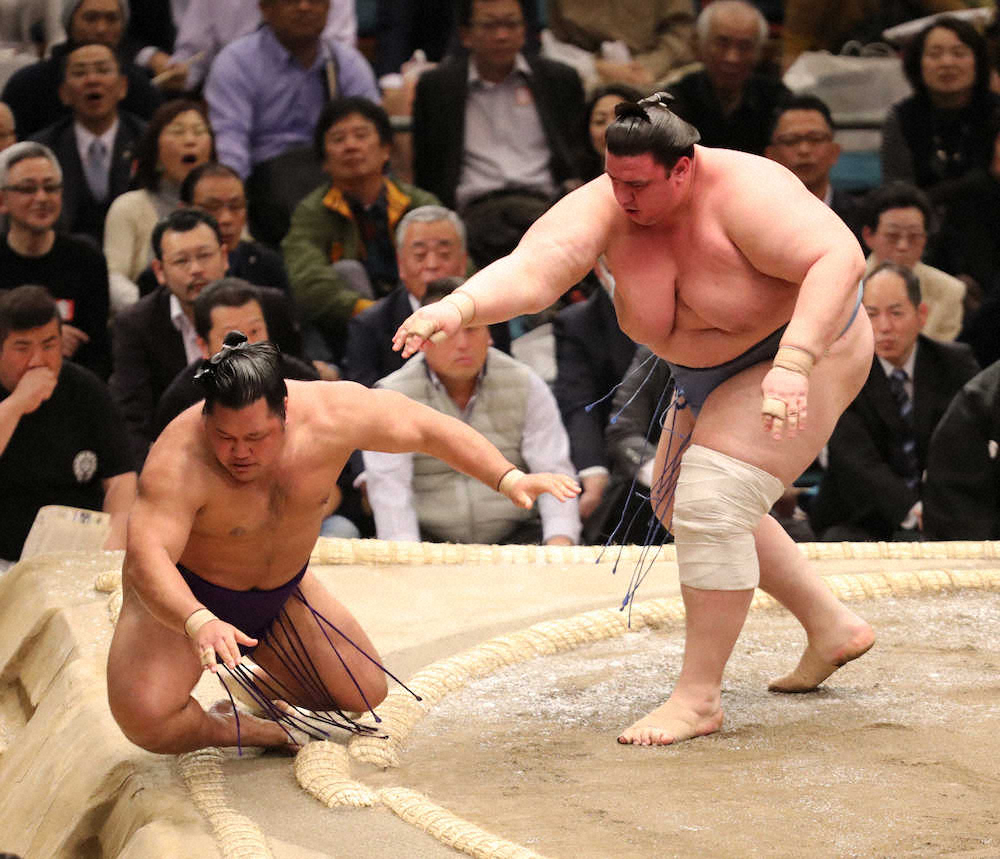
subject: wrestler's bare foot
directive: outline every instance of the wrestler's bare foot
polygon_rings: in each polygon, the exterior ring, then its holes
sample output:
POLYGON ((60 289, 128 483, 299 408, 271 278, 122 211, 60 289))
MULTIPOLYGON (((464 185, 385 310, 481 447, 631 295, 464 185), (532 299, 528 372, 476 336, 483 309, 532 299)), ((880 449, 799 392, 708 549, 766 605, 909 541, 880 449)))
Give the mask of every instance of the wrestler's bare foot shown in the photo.
POLYGON ((836 637, 826 643, 810 641, 804 651, 798 665, 792 672, 771 682, 768 687, 771 692, 796 693, 813 691, 837 669, 867 652, 875 643, 875 636, 873 628, 855 615, 856 619, 836 637))
MULTIPOLYGON (((253 746, 285 748, 294 754, 300 746, 290 742, 287 734, 275 721, 240 711, 238 720, 240 740, 243 746, 253 746)), ((227 730, 235 733, 236 719, 233 706, 228 700, 222 699, 213 704, 206 712, 209 717, 225 722, 227 730)), ((235 740, 227 745, 236 745, 235 740)))
POLYGON ((678 702, 673 697, 625 730, 618 738, 619 744, 652 745, 668 745, 692 738, 717 732, 721 727, 723 720, 723 712, 720 706, 706 713, 701 713, 678 702))

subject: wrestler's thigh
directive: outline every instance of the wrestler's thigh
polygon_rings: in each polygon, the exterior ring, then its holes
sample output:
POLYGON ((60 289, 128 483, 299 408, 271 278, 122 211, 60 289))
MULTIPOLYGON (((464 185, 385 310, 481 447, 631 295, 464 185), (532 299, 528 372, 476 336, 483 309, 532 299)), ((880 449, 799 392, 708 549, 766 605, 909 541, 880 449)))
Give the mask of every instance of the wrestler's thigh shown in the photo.
POLYGON ((295 633, 283 627, 278 618, 267 635, 274 648, 265 645, 257 648, 253 655, 254 661, 280 681, 290 703, 315 709, 329 709, 332 704, 342 709, 358 711, 366 709, 366 699, 373 707, 384 697, 386 689, 385 675, 378 664, 380 659, 374 647, 358 622, 345 606, 332 596, 311 572, 307 571, 299 585, 300 590, 312 608, 330 622, 341 634, 319 621, 294 594, 284 607, 295 633), (296 672, 289 669, 279 654, 290 649, 305 650, 333 701, 326 700, 296 678, 296 672))
POLYGON ((188 639, 164 626, 151 615, 132 592, 125 596, 109 651, 107 675, 109 702, 117 721, 138 719, 141 723, 173 714, 186 706, 191 691, 198 681, 202 669, 188 639))
POLYGON ((650 503, 659 520, 669 531, 673 506, 673 495, 680 458, 690 441, 695 422, 694 416, 689 408, 678 409, 672 403, 665 414, 660 437, 655 456, 653 469, 654 483, 650 491, 650 503))
POLYGON ((714 449, 763 469, 789 485, 811 464, 828 440, 840 416, 864 384, 871 362, 871 332, 869 320, 862 314, 855 321, 851 329, 814 368, 809 379, 807 426, 793 437, 775 439, 763 429, 761 414, 761 384, 771 365, 770 361, 753 366, 726 381, 710 394, 701 411, 693 435, 693 442, 714 449))

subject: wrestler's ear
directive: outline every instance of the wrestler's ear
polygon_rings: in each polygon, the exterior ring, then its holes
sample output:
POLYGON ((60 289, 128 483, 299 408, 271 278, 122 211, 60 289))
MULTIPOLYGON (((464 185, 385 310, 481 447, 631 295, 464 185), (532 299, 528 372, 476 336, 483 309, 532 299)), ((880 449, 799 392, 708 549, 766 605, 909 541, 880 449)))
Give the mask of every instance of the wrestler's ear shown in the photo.
POLYGON ((200 350, 203 358, 207 360, 212 357, 207 341, 200 336, 197 336, 197 343, 200 350))

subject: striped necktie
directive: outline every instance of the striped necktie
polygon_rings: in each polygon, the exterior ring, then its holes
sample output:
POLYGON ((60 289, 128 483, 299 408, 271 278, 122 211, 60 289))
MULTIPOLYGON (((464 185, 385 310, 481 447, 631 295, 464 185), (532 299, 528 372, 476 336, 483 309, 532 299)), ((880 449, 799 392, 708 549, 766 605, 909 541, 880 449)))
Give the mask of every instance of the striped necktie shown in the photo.
POLYGON ((913 410, 912 400, 907 392, 905 385, 908 378, 906 371, 901 368, 895 368, 888 378, 890 389, 896 401, 904 428, 901 439, 903 458, 902 465, 904 478, 908 487, 913 489, 918 486, 920 479, 920 473, 914 429, 913 410))

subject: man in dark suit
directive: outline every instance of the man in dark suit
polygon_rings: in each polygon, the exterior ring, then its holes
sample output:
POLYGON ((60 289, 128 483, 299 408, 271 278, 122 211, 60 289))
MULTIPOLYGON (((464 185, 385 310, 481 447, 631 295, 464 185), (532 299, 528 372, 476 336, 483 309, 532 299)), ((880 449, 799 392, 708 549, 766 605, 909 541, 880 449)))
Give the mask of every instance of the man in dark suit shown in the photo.
POLYGON ((611 299, 604 288, 598 287, 587 300, 562 309, 554 318, 557 372, 554 391, 570 440, 572 457, 583 491, 580 497, 580 512, 588 542, 598 537, 591 532, 589 521, 600 502, 610 479, 610 462, 604 434, 611 412, 611 390, 623 379, 637 347, 619 328, 611 299))
POLYGON ((226 253, 217 223, 211 215, 198 209, 177 209, 158 224, 152 236, 154 254, 153 269, 161 286, 115 317, 112 342, 113 371, 109 382, 113 396, 124 416, 140 462, 154 438, 154 412, 159 399, 178 373, 202 354, 194 321, 194 301, 206 285, 223 277, 227 266, 226 253))
POLYGON ((350 319, 348 326, 348 340, 345 355, 345 377, 370 387, 378 380, 400 368, 404 363, 399 352, 392 350, 392 337, 399 325, 419 307, 429 283, 437 278, 465 275, 467 266, 464 226, 455 213, 440 206, 426 205, 412 210, 402 218, 396 232, 397 260, 401 282, 393 291, 350 319))
POLYGON ((145 123, 137 117, 120 110, 119 106, 127 91, 127 83, 115 53, 106 45, 91 42, 71 50, 65 57, 63 80, 59 90, 60 100, 73 112, 35 135, 33 139, 48 146, 55 152, 63 171, 64 179, 62 226, 67 232, 91 235, 102 247, 105 216, 113 199, 128 190, 132 177, 135 146, 145 129, 145 123))
POLYGON ((775 112, 768 145, 764 152, 765 156, 781 164, 793 172, 814 195, 828 205, 847 225, 861 242, 862 214, 860 205, 849 193, 832 187, 830 174, 840 155, 841 148, 834 138, 835 129, 831 112, 825 102, 813 95, 793 95, 783 100, 775 112))
MULTIPOLYGON (((2 98, 10 107, 16 117, 18 132, 23 140, 50 125, 69 112, 57 97, 62 78, 62 59, 73 46, 94 42, 105 44, 116 52, 121 49, 124 29, 128 16, 128 0, 68 0, 64 5, 68 41, 54 46, 50 56, 15 72, 4 86, 2 98)), ((122 72, 128 80, 128 90, 121 108, 147 120, 162 100, 160 93, 152 84, 146 71, 130 61, 123 61, 122 72)))
POLYGON ((935 341, 919 333, 929 311, 920 298, 920 282, 911 270, 893 263, 883 263, 865 278, 863 302, 875 332, 875 355, 869 377, 860 393, 840 418, 829 443, 829 468, 808 511, 813 529, 823 540, 923 539, 921 485, 931 434, 954 396, 979 370, 970 348, 964 344, 935 341))
POLYGON ((510 250, 530 223, 546 208, 553 195, 579 179, 579 149, 584 101, 581 80, 572 68, 543 58, 526 59, 521 52, 526 37, 523 11, 517 0, 463 0, 460 10, 460 34, 469 57, 451 57, 419 78, 413 110, 414 169, 416 185, 435 194, 444 204, 459 211, 468 230, 470 252, 477 265, 484 265, 510 250))

